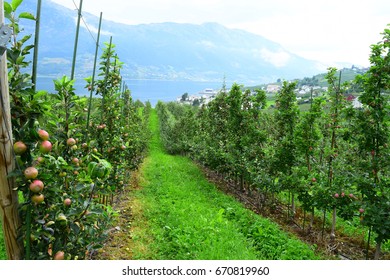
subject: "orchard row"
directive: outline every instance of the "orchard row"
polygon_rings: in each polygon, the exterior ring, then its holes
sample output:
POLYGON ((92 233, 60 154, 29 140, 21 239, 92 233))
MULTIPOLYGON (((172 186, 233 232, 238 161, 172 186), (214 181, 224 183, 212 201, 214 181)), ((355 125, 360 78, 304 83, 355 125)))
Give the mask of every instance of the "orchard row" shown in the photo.
POLYGON ((107 44, 100 58, 100 79, 91 84, 91 78, 86 79, 86 87, 91 93, 91 98, 76 96, 74 85, 74 81, 65 76, 54 81, 55 85, 55 93, 50 93, 34 90, 28 69, 29 63, 26 58, 34 47, 26 44, 31 35, 20 38, 19 18, 27 18, 25 13, 18 14, 16 10, 21 1, 13 1, 5 6, 5 12, 13 31, 11 46, 7 49, 9 89, 14 147, 15 170, 9 176, 15 179, 15 189, 19 194, 19 206, 18 210, 20 221, 13 221, 18 226, 18 242, 24 259, 82 259, 89 258, 106 237, 115 214, 111 206, 115 196, 119 192, 129 183, 130 173, 138 167, 145 153, 149 136, 148 129, 148 118, 151 107, 149 103, 134 102, 128 89, 122 87, 122 79, 120 72, 122 64, 116 54, 114 45, 107 44), (92 92, 96 93, 97 97, 92 97, 92 92))
POLYGON ((296 83, 285 82, 277 95, 275 109, 266 109, 266 94, 263 90, 249 91, 236 84, 232 86, 229 92, 223 89, 215 99, 207 105, 198 108, 172 103, 158 103, 157 108, 159 114, 161 138, 167 151, 176 154, 187 154, 195 160, 229 178, 235 180, 239 190, 250 192, 255 189, 261 193, 259 205, 271 205, 278 193, 288 193, 290 198, 289 205, 289 214, 292 220, 296 214, 297 198, 303 210, 312 215, 309 228, 313 222, 315 210, 332 213, 332 225, 329 238, 333 243, 337 238, 335 229, 336 217, 346 220, 358 219, 372 232, 377 244, 375 258, 380 258, 380 245, 390 239, 390 156, 389 139, 390 109, 389 99, 390 81, 390 30, 386 29, 382 41, 372 47, 371 66, 367 73, 357 78, 354 86, 359 89, 359 98, 363 105, 363 109, 355 109, 347 99, 345 94, 351 84, 340 84, 336 69, 330 67, 327 76, 329 86, 327 95, 313 99, 309 111, 300 112, 294 91, 296 83))

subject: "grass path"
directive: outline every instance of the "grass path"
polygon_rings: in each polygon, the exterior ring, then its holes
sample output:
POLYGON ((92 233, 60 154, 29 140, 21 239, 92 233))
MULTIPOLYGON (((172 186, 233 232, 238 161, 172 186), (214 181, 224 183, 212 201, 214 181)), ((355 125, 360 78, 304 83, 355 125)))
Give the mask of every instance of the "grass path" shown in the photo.
POLYGON ((233 198, 222 193, 212 184, 207 181, 199 168, 187 158, 169 155, 165 152, 159 139, 157 114, 153 109, 151 117, 150 126, 153 134, 150 145, 150 152, 140 170, 140 189, 133 192, 132 205, 133 220, 131 226, 131 258, 136 259, 198 259, 203 260, 214 259, 319 259, 310 247, 288 234, 280 230, 278 226, 267 219, 261 218, 245 208, 233 198))
POLYGON ((0 260, 6 260, 7 258, 5 246, 3 233, 1 219, 0 222, 0 260))

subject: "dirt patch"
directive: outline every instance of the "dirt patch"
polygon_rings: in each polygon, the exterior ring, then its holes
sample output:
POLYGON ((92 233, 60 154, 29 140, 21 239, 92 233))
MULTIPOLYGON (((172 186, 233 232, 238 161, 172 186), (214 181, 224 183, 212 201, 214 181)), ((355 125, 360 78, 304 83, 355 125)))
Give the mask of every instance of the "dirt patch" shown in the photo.
MULTIPOLYGON (((116 197, 115 201, 112 206, 115 211, 117 211, 118 215, 115 219, 113 227, 109 231, 109 236, 103 247, 96 252, 94 259, 105 260, 129 260, 133 258, 132 251, 133 253, 134 242, 132 237, 132 233, 134 229, 132 226, 134 219, 134 207, 137 205, 134 201, 132 193, 140 188, 139 183, 139 171, 134 171, 128 183, 120 193, 116 197)), ((139 211, 136 208, 135 211, 139 211)))
MULTIPOLYGON (((258 191, 245 189, 241 191, 233 180, 227 180, 222 176, 216 172, 202 166, 198 165, 203 171, 208 180, 216 185, 219 189, 227 194, 231 195, 241 202, 245 207, 262 216, 270 219, 279 224, 282 229, 295 235, 301 240, 314 247, 319 254, 323 255, 327 259, 335 259, 366 260, 366 242, 364 242, 364 236, 350 236, 340 231, 336 232, 336 238, 333 242, 330 238, 330 229, 328 225, 323 228, 322 218, 316 216, 313 221, 312 227, 309 227, 309 214, 305 214, 301 209, 297 209, 293 221, 288 215, 288 206, 274 199, 272 204, 262 205, 258 202, 265 198, 258 191)), ((371 246, 368 251, 368 259, 373 259, 375 249, 371 246)), ((383 252, 381 259, 390 260, 390 252, 383 252)))

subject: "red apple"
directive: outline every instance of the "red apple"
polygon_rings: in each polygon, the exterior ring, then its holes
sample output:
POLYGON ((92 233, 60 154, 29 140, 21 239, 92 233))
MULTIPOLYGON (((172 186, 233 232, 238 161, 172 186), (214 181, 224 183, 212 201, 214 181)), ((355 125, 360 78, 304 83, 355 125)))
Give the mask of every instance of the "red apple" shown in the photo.
POLYGON ((38 170, 34 167, 29 167, 25 169, 24 174, 27 179, 34 179, 36 178, 38 174, 38 170))
POLYGON ((15 154, 20 155, 27 151, 27 146, 21 141, 16 141, 18 142, 15 142, 13 146, 15 154))
POLYGON ((313 183, 317 181, 316 178, 313 177, 311 180, 313 183))
POLYGON ((66 198, 63 203, 65 204, 63 205, 69 207, 70 206, 72 202, 70 198, 66 198))
POLYGON ((52 147, 52 143, 50 141, 46 140, 42 142, 40 146, 40 152, 44 153, 45 154, 49 153, 51 151, 52 147))
POLYGON ((72 160, 73 164, 78 165, 79 163, 79 159, 77 158, 72 158, 72 160))
POLYGON ((67 139, 67 144, 68 146, 72 146, 76 144, 76 140, 74 138, 71 138, 67 139))
POLYGON ((42 129, 39 129, 38 132, 38 134, 41 140, 45 140, 44 141, 49 139, 49 133, 46 131, 42 129))
POLYGON ((334 195, 335 198, 338 198, 339 196, 338 192, 337 194, 336 192, 334 195))
POLYGON ((360 208, 359 211, 360 213, 364 213, 362 212, 366 211, 362 208, 360 208))
POLYGON ((29 187, 32 192, 37 193, 41 192, 43 190, 44 186, 43 182, 40 180, 34 180, 30 185, 29 187))
POLYGON ((55 254, 54 259, 55 260, 64 260, 65 256, 65 253, 63 251, 59 251, 55 254))

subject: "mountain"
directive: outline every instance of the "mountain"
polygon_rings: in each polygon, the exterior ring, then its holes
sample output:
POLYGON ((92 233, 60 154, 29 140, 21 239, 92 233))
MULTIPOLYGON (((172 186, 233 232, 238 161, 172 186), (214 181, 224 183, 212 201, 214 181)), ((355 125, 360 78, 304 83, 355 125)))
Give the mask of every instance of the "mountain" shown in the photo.
MULTIPOLYGON (((170 22, 149 24, 129 25, 103 20, 100 45, 109 40, 112 35, 118 56, 125 65, 121 73, 127 79, 151 79, 205 81, 221 81, 224 76, 230 81, 237 81, 241 83, 260 83, 273 81, 279 78, 290 79, 313 75, 319 73, 318 63, 298 56, 286 50, 279 44, 271 41, 261 36, 237 29, 230 29, 216 23, 205 23, 200 25, 172 23, 170 22)), ((40 26, 39 62, 38 71, 39 75, 59 76, 65 74, 70 76, 70 71, 74 45, 77 16, 77 10, 71 10, 50 1, 43 1, 40 26)), ((84 12, 80 30, 76 70, 76 76, 85 77, 91 75, 97 35, 98 17, 84 12), (84 20, 89 27, 85 27, 84 20)), ((31 12, 36 15, 36 1, 24 1, 18 10, 31 12)), ((34 33, 34 24, 30 21, 20 21, 27 32, 34 33)))

